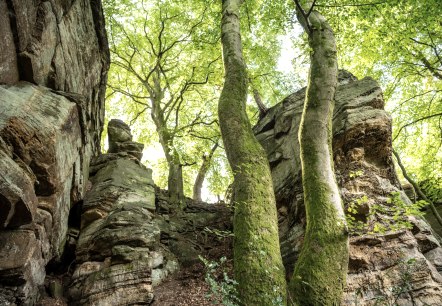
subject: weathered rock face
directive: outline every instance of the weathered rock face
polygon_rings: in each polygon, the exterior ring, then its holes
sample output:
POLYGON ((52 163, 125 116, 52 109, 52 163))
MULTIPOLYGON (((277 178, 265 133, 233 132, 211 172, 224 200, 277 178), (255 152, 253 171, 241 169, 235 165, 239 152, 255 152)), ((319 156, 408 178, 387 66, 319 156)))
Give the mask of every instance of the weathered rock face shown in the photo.
MULTIPOLYGON (((92 162, 92 170, 91 177, 92 187, 85 197, 82 208, 81 227, 80 234, 76 247, 76 268, 69 286, 69 297, 73 304, 84 305, 112 305, 149 304, 153 298, 152 281, 152 271, 160 267, 164 270, 163 274, 173 271, 177 265, 175 258, 159 248, 160 230, 153 219, 153 215, 155 211, 155 192, 151 170, 139 164, 139 160, 128 155, 126 151, 115 151, 101 156, 92 162)), ((111 121, 108 126, 110 143, 120 140, 117 136, 126 131, 127 141, 131 140, 130 130, 125 125, 115 127, 117 121, 111 121)))
POLYGON ((71 206, 83 199, 87 186, 90 158, 98 153, 104 112, 104 92, 109 59, 100 1, 77 0, 73 1, 56 0, 46 1, 34 1, 2 0, 0 4, 0 227, 0 240, 3 246, 0 252, 0 304, 5 305, 19 304, 32 305, 39 299, 46 273, 45 268, 48 262, 61 260, 68 230, 68 217, 71 206))
POLYGON ((133 142, 129 127, 119 120, 110 120, 108 128, 109 142, 112 153, 105 154, 93 160, 91 166, 91 178, 92 186, 83 201, 80 233, 76 246, 76 266, 69 285, 68 294, 69 302, 75 305, 148 305, 154 300, 154 287, 160 284, 163 279, 178 268, 179 264, 186 265, 199 260, 197 256, 205 251, 203 238, 203 228, 222 229, 230 224, 229 211, 221 206, 194 205, 190 200, 184 211, 171 204, 165 192, 155 188, 152 179, 152 171, 139 164, 143 146, 133 142))
MULTIPOLYGON (((373 79, 365 78, 359 81, 349 74, 340 74, 340 85, 337 90, 335 111, 333 117, 333 149, 336 176, 346 208, 353 203, 359 203, 355 218, 367 222, 368 231, 372 230, 375 223, 381 224, 391 217, 386 214, 370 214, 375 206, 392 207, 389 198, 392 192, 400 192, 402 201, 410 202, 401 190, 394 169, 391 154, 391 119, 383 109, 384 102, 381 89, 373 79)), ((393 302, 396 298, 399 305, 440 305, 442 300, 442 282, 440 260, 441 251, 440 242, 433 236, 430 228, 424 221, 411 218, 413 229, 378 234, 355 236, 350 239, 350 259, 346 293, 343 299, 343 305, 374 305, 381 302, 393 302)), ((255 128, 256 136, 267 152, 271 167, 279 214, 280 234, 282 253, 287 272, 290 276, 302 244, 305 222, 299 153, 298 132, 306 89, 302 89, 271 109, 255 128)))

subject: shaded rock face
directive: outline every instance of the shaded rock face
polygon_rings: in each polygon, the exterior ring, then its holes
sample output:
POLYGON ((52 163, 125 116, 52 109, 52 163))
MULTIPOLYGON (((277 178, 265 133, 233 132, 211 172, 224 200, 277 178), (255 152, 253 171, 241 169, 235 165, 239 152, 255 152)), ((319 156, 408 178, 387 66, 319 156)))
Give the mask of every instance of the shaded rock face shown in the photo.
MULTIPOLYGON (((382 92, 377 82, 370 78, 358 80, 349 73, 340 73, 339 86, 336 93, 336 104, 333 117, 333 150, 336 177, 341 190, 341 196, 346 207, 359 201, 358 210, 355 217, 368 224, 368 231, 373 230, 373 225, 391 218, 387 215, 378 215, 376 220, 370 213, 374 206, 390 207, 389 200, 392 192, 400 192, 402 201, 411 203, 400 188, 394 169, 391 153, 391 118, 383 109, 384 104, 382 92)), ((440 305, 442 300, 442 281, 439 256, 441 252, 440 242, 432 235, 431 228, 422 220, 410 218, 414 228, 410 231, 402 230, 382 234, 354 236, 350 240, 350 259, 346 293, 342 300, 343 305, 373 305, 381 303, 392 303, 396 298, 399 305, 440 305)), ((280 236, 282 253, 288 276, 292 274, 295 262, 302 245, 305 221, 299 152, 298 132, 305 94, 305 88, 286 98, 281 103, 270 109, 254 128, 257 137, 267 152, 271 168, 279 215, 280 236)))
MULTIPOLYGON (((92 171, 90 179, 93 185, 83 201, 80 233, 76 246, 76 267, 69 286, 68 295, 71 302, 78 305, 113 305, 148 304, 153 300, 152 279, 152 271, 161 267, 165 276, 177 267, 176 259, 171 255, 164 252, 159 248, 160 230, 153 219, 155 208, 155 190, 151 171, 140 164, 138 159, 133 158, 124 151, 114 151, 113 153, 105 154, 92 161, 91 166, 92 171)), ((119 127, 114 127, 114 120, 109 126, 109 143, 114 143, 124 131, 131 140, 130 130, 119 127)))
POLYGON ((104 92, 109 59, 100 1, 78 0, 25 1, 9 0, 0 2, 0 227, 0 239, 2 246, 0 260, 0 305, 22 304, 27 305, 35 304, 42 292, 47 263, 60 261, 65 248, 68 230, 68 215, 72 206, 83 199, 87 188, 90 158, 98 153, 104 112, 104 92))
POLYGON ((109 144, 112 152, 100 156, 92 161, 90 179, 93 185, 83 201, 80 232, 76 247, 76 265, 67 290, 70 303, 74 305, 149 305, 153 302, 155 287, 171 273, 177 270, 180 265, 185 267, 199 261, 198 255, 204 253, 203 228, 223 230, 230 225, 230 213, 225 207, 213 205, 198 205, 189 200, 183 212, 177 206, 170 203, 167 193, 155 187, 152 178, 152 171, 139 163, 142 147, 133 142, 129 127, 120 121, 112 120, 108 126, 109 144), (112 146, 117 143, 131 145, 112 146), (137 146, 139 151, 133 151, 137 146))

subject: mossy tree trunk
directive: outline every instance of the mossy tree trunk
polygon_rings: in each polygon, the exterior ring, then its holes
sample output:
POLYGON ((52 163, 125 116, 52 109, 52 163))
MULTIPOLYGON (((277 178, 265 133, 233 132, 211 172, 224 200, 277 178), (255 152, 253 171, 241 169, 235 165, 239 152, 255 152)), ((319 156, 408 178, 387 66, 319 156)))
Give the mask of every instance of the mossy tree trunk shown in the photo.
POLYGON ((233 199, 234 207, 234 265, 235 279, 239 283, 238 288, 239 296, 243 305, 254 306, 278 305, 285 304, 286 297, 286 286, 284 269, 280 252, 278 233, 277 215, 271 175, 266 153, 254 136, 246 113, 247 83, 246 67, 243 59, 240 29, 240 10, 243 0, 223 0, 222 17, 222 35, 223 55, 225 70, 225 80, 219 103, 219 118, 222 135, 228 159, 234 174, 233 199))
POLYGON ((346 282, 346 278, 348 267, 348 237, 343 207, 334 173, 331 144, 332 138, 332 117, 334 105, 334 98, 338 74, 336 47, 333 31, 323 16, 309 6, 305 11, 299 2, 295 0, 297 7, 297 13, 298 19, 307 33, 311 53, 310 57, 311 63, 307 91, 299 135, 300 142, 303 188, 307 219, 306 231, 303 246, 292 277, 289 289, 289 293, 296 305, 339 305, 346 282))

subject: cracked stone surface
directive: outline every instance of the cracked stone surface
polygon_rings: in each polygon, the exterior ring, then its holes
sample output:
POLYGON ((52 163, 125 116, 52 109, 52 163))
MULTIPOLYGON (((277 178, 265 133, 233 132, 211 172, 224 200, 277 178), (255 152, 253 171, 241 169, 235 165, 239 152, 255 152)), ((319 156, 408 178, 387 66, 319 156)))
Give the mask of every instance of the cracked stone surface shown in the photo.
MULTIPOLYGON (((391 130, 391 118, 383 108, 384 102, 381 89, 376 81, 370 78, 358 80, 348 72, 341 72, 335 99, 336 103, 333 118, 333 152, 336 178, 341 190, 341 194, 345 207, 366 195, 367 201, 358 208, 357 217, 368 222, 369 226, 392 218, 388 215, 381 215, 378 220, 367 220, 370 211, 374 205, 390 206, 388 199, 392 192, 399 192, 403 201, 411 203, 401 188, 395 173, 392 159, 391 130)), ((398 297, 397 305, 439 305, 442 300, 442 280, 438 255, 441 251, 440 243, 424 220, 411 217, 409 221, 413 224, 413 229, 372 235, 367 234, 350 238, 350 259, 346 293, 342 301, 342 305, 374 305, 381 302, 391 302, 398 297), (395 292, 409 285, 409 289, 396 297, 395 292), (411 278, 404 283, 405 276, 410 274, 411 278)), ((305 94, 305 88, 285 98, 280 104, 271 108, 254 128, 257 137, 267 152, 271 168, 279 215, 279 224, 282 255, 288 276, 293 272, 293 268, 302 245, 305 223, 305 215, 299 152, 298 132, 305 94)))
POLYGON ((76 0, 72 1, 56 0, 47 1, 35 0, 0 0, 0 111, 0 230, 1 242, 9 248, 3 248, 0 265, 0 305, 34 305, 44 291, 45 268, 48 263, 61 261, 67 240, 69 211, 74 204, 82 201, 87 188, 90 158, 100 151, 100 137, 104 119, 104 97, 109 61, 109 56, 100 0, 76 0), (20 261, 15 260, 18 254, 24 254, 20 261))

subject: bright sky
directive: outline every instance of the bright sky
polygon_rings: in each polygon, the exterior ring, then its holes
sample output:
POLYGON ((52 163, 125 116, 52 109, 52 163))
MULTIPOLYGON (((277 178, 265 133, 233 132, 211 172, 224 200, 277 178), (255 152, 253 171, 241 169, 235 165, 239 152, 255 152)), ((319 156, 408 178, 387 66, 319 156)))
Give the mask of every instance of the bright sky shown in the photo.
MULTIPOLYGON (((158 182, 160 175, 159 170, 159 164, 164 161, 165 157, 161 146, 158 141, 155 141, 145 147, 143 154, 142 163, 153 170, 153 175, 154 181, 158 182)), ((278 61, 277 70, 286 74, 288 74, 294 71, 292 61, 295 55, 300 53, 293 47, 292 41, 288 35, 286 36, 282 36, 279 40, 281 44, 281 55, 278 61)), ((211 202, 216 202, 217 199, 216 195, 210 193, 206 182, 204 182, 202 192, 202 197, 204 201, 211 202)), ((128 123, 131 119, 124 115, 124 110, 118 110, 113 114, 107 114, 108 117, 116 117, 128 123)), ((119 103, 120 98, 116 95, 106 103, 110 103, 112 105, 109 109, 114 109, 120 107, 122 103, 119 103)), ((298 35, 302 32, 302 28, 295 29, 292 35, 298 35)), ((134 137, 134 141, 137 141, 138 136, 136 132, 137 129, 133 129, 134 137)), ((108 149, 107 137, 104 141, 104 150, 108 149)))

